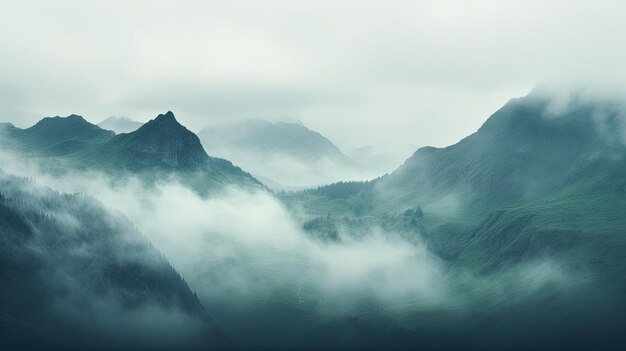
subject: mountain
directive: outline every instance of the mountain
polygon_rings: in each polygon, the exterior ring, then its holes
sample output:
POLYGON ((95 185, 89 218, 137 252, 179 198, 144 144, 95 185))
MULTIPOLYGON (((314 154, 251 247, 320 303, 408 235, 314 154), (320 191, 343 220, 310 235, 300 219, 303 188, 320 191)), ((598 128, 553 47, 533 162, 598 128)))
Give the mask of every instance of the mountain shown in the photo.
POLYGON ((388 177, 381 179, 381 185, 392 188, 413 189, 413 197, 417 193, 442 195, 456 193, 466 194, 473 200, 486 202, 489 207, 527 203, 581 185, 587 180, 584 174, 610 174, 612 167, 618 167, 624 155, 624 145, 620 140, 620 129, 613 126, 620 122, 620 107, 610 102, 602 103, 581 101, 573 104, 570 110, 564 115, 550 115, 550 108, 552 101, 548 98, 531 94, 525 98, 512 100, 488 119, 477 132, 452 146, 440 149, 432 148, 421 148, 399 168, 388 177))
POLYGON ((218 152, 224 150, 233 150, 256 153, 260 155, 269 156, 276 154, 308 162, 314 162, 323 158, 336 159, 349 163, 349 157, 344 154, 329 140, 317 132, 310 130, 301 124, 286 122, 272 123, 260 120, 251 120, 220 128, 206 128, 198 133, 198 135, 209 152, 213 151, 218 152))
POLYGON ((9 125, 5 126, 5 145, 21 151, 24 155, 35 155, 49 161, 57 159, 63 161, 63 165, 83 169, 94 169, 116 174, 134 173, 151 180, 158 180, 169 175, 179 176, 195 189, 205 192, 215 188, 232 185, 247 188, 262 188, 261 184, 250 175, 226 160, 207 156, 197 136, 179 123, 172 112, 167 112, 146 123, 134 132, 116 135, 111 131, 105 130, 86 121, 80 116, 46 118, 30 128, 22 130, 9 125))
POLYGON ((196 171, 205 168, 214 168, 213 161, 205 152, 197 136, 178 123, 171 111, 166 114, 162 114, 151 120, 134 132, 114 136, 103 145, 102 153, 115 158, 122 156, 122 166, 128 168, 166 168, 184 171, 196 171))
POLYGON ((226 340, 219 328, 205 310, 187 284, 162 255, 123 216, 109 213, 95 200, 85 195, 63 194, 39 186, 32 181, 7 175, 0 171, 0 326, 0 346, 4 349, 110 348, 199 347, 224 347, 226 340))
POLYGON ((5 132, 9 133, 9 136, 19 140, 25 147, 32 148, 42 148, 51 146, 65 141, 72 140, 79 142, 90 141, 100 141, 105 140, 114 136, 113 132, 102 129, 86 121, 83 117, 76 115, 72 115, 65 117, 48 117, 44 118, 30 128, 24 129, 20 129, 8 124, 5 127, 5 132))
POLYGON ((313 131, 298 123, 284 122, 272 123, 260 120, 249 120, 227 126, 203 129, 198 134, 206 150, 212 154, 232 160, 246 169, 256 176, 268 180, 267 184, 283 184, 277 188, 287 189, 317 185, 344 179, 366 179, 372 177, 372 172, 358 164, 343 152, 328 139, 317 132, 313 131))
POLYGON ((444 148, 424 147, 419 149, 398 168, 390 174, 370 182, 351 183, 349 191, 343 183, 323 187, 311 193, 333 194, 348 200, 367 196, 382 195, 375 203, 376 211, 387 211, 391 205, 397 211, 417 205, 437 205, 447 198, 455 198, 456 207, 466 215, 480 215, 484 209, 521 204, 547 197, 572 188, 586 180, 582 175, 606 176, 619 167, 626 150, 621 138, 621 107, 613 102, 587 102, 583 100, 573 104, 565 115, 550 115, 551 98, 532 94, 524 98, 513 99, 489 118, 478 131, 455 144, 444 148))
POLYGON ((132 120, 126 117, 117 117, 113 116, 104 120, 98 124, 100 128, 113 131, 117 134, 124 133, 129 133, 134 131, 141 127, 143 123, 132 120))
MULTIPOLYGON (((334 241, 340 228, 366 226, 380 227, 418 242, 425 242, 429 250, 445 261, 449 272, 459 279, 467 275, 497 281, 511 272, 532 267, 531 277, 538 279, 546 274, 556 274, 562 282, 554 285, 561 292, 536 294, 530 301, 518 302, 520 290, 511 291, 506 301, 466 300, 464 306, 472 316, 480 315, 480 322, 469 317, 462 325, 471 341, 499 339, 504 345, 515 337, 544 346, 549 344, 582 348, 597 344, 613 348, 626 342, 618 330, 625 326, 626 260, 626 160, 624 105, 621 101, 593 99, 574 94, 565 108, 556 109, 554 96, 534 92, 525 97, 511 100, 489 118, 479 130, 455 144, 444 148, 422 147, 392 173, 369 182, 342 182, 297 193, 280 195, 285 203, 297 213, 309 213, 302 226, 313 235, 334 241)), ((448 326, 455 329, 452 320, 448 326)))
POLYGON ((621 136, 623 124, 621 104, 611 101, 590 101, 574 99, 566 113, 554 115, 551 111, 552 100, 541 95, 532 94, 526 98, 512 100, 488 119, 476 133, 447 148, 421 148, 392 174, 377 181, 374 186, 395 197, 385 205, 401 209, 419 205, 435 224, 425 230, 433 246, 442 256, 481 265, 490 270, 538 256, 558 257, 570 261, 575 254, 576 260, 587 267, 618 275, 626 271, 626 262, 615 257, 605 256, 606 250, 626 253, 623 238, 626 219, 618 214, 626 209, 626 147, 621 136))
MULTIPOLYGON (((601 240, 596 248, 587 250, 578 260, 602 260, 603 248, 623 249, 621 236, 626 225, 626 218, 616 214, 626 209, 626 146, 623 141, 624 123, 621 104, 613 101, 589 101, 575 98, 566 113, 555 115, 551 112, 552 99, 539 94, 532 94, 526 97, 512 100, 490 117, 479 130, 456 144, 443 148, 424 147, 419 149, 396 170, 390 174, 369 182, 343 182, 296 194, 283 195, 291 207, 304 206, 313 216, 325 216, 329 211, 337 216, 377 218, 404 217, 405 213, 418 209, 424 215, 415 224, 415 230, 428 241, 434 251, 448 259, 483 257, 478 262, 486 269, 493 269, 508 260, 522 261, 535 250, 567 250, 601 240)), ((612 268, 626 264, 614 262, 612 268)))
MULTIPOLYGON (((244 295, 258 288, 261 298, 251 295, 251 307, 244 307, 235 292, 232 305, 206 299, 207 307, 250 348, 367 348, 509 349, 514 348, 623 349, 626 342, 623 331, 626 324, 626 159, 624 107, 620 101, 592 99, 574 94, 566 106, 558 105, 553 96, 535 92, 523 98, 512 99, 490 117, 476 132, 448 148, 421 147, 393 172, 370 181, 344 181, 307 190, 275 194, 295 216, 281 216, 281 221, 298 221, 308 240, 291 242, 284 251, 257 242, 276 244, 289 229, 281 229, 282 223, 244 230, 245 236, 228 229, 223 238, 238 237, 247 249, 239 251, 216 233, 205 235, 209 246, 197 245, 210 266, 208 276, 244 287, 244 295), (312 257, 329 256, 328 264, 307 263, 295 248, 311 246, 312 257), (258 280, 241 284, 242 267, 248 267, 258 280), (215 245, 217 256, 226 248, 225 261, 207 254, 206 248, 215 245), (368 264, 382 261, 394 269, 367 269, 368 264), (316 279, 331 293, 319 295, 314 288, 316 279), (312 280, 299 272, 303 265, 315 272, 312 280), (369 246, 382 246, 382 255, 370 255, 369 246), (360 274, 365 284, 357 290, 350 290, 360 274), (249 250, 262 257, 258 262, 243 254, 249 250), (276 237, 264 237, 262 228, 277 233, 276 237), (287 280, 280 273, 283 265, 291 274, 287 280), (373 286, 378 284, 389 288, 382 292, 373 286), (426 288, 426 297, 413 293, 426 288), (385 247, 398 244, 400 252, 385 247), (430 285, 439 285, 443 288, 430 290, 430 285), (274 335, 287 335, 277 342, 274 335), (344 290, 352 293, 340 299, 344 290), (418 277, 435 275, 434 280, 418 277), (401 274, 407 265, 409 274, 401 274)), ((122 233, 133 233, 121 218, 103 215, 91 202, 78 195, 45 195, 42 201, 29 198, 45 192, 36 189, 21 195, 8 183, 0 184, 0 237, 7 241, 0 243, 0 286, 27 286, 26 303, 18 298, 22 290, 1 301, 1 324, 11 326, 7 335, 23 334, 25 328, 43 323, 38 311, 47 311, 47 300, 29 292, 66 296, 75 286, 86 287, 88 293, 108 288, 121 293, 122 306, 145 306, 137 294, 154 301, 152 294, 170 296, 170 288, 188 294, 173 278, 157 287, 145 282, 144 261, 125 245, 136 243, 122 233), (51 239, 51 245, 17 245, 18 233, 51 239), (125 268, 129 256, 133 258, 131 271, 100 268, 118 264, 125 268), (47 268, 34 279, 29 263, 47 268), (131 254, 116 255, 119 235, 122 250, 131 254), (27 327, 14 317, 24 315, 27 327), (38 277, 55 278, 42 284, 38 277)), ((169 112, 128 134, 56 137, 39 145, 25 138, 13 137, 28 152, 93 168, 159 178, 173 174, 196 181, 223 180, 224 184, 245 183, 246 177, 206 155, 195 135, 181 126, 169 112)), ((6 136, 24 133, 7 123, 1 126, 6 136)), ((178 305, 165 298, 164 306, 196 306, 191 298, 178 305)), ((53 314, 52 321, 68 326, 67 316, 53 314)), ((101 301, 98 297, 77 299, 71 294, 70 301, 101 301)), ((317 162, 307 172, 324 172, 317 162)), ((207 281, 209 295, 218 288, 207 281)), ((159 312, 155 317, 141 320, 163 320, 159 312)), ((98 310, 86 303, 86 311, 98 310)), ((271 157, 259 161, 270 165, 271 157)))

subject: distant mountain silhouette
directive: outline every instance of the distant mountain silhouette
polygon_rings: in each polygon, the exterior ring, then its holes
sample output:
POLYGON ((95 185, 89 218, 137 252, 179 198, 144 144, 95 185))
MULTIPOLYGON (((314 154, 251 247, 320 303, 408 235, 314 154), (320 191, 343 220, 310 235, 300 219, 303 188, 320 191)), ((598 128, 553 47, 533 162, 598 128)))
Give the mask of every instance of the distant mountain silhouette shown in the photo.
POLYGON ((364 168, 346 155, 328 139, 319 133, 311 130, 299 123, 285 122, 273 123, 261 120, 249 120, 222 127, 207 128, 198 133, 205 148, 209 153, 232 160, 262 179, 268 179, 268 184, 283 184, 284 188, 300 187, 326 183, 334 179, 353 178, 362 179, 367 177, 364 168))
POLYGON ((129 133, 134 131, 141 127, 143 123, 132 120, 126 117, 117 117, 113 116, 106 119, 99 123, 98 126, 104 129, 113 131, 117 134, 125 133, 129 133))
POLYGON ((198 133, 207 150, 238 150, 242 152, 250 152, 265 156, 277 154, 290 157, 307 162, 317 161, 323 158, 335 159, 345 162, 350 162, 349 157, 344 154, 329 140, 317 132, 312 131, 301 124, 285 122, 272 123, 260 120, 250 120, 226 127, 216 128, 207 128, 198 133))
POLYGON ((105 140, 113 136, 113 132, 102 129, 86 121, 83 117, 76 115, 72 115, 65 117, 48 117, 44 118, 31 127, 26 129, 22 129, 16 128, 11 125, 6 128, 6 132, 10 132, 10 136, 17 138, 23 143, 30 147, 46 147, 69 140, 82 141, 92 141, 105 140))
POLYGON ((250 175, 226 160, 207 156, 197 136, 179 123, 171 111, 158 116, 133 132, 116 135, 111 131, 105 130, 86 121, 82 117, 76 116, 45 118, 29 129, 20 129, 6 124, 4 128, 5 144, 21 151, 47 158, 62 158, 80 168, 91 168, 116 173, 127 171, 138 173, 149 178, 158 179, 161 172, 174 173, 184 177, 193 183, 195 188, 204 190, 231 185, 246 187, 261 188, 260 183, 250 175))

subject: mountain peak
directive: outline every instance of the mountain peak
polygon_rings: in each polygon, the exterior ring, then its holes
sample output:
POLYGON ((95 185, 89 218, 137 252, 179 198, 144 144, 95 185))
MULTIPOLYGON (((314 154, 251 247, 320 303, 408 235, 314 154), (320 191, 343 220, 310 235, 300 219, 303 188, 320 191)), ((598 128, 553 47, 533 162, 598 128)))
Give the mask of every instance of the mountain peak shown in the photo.
POLYGON ((86 124, 92 124, 88 122, 82 117, 82 116, 74 114, 72 114, 65 117, 59 116, 58 115, 53 117, 45 117, 38 122, 35 126, 40 125, 44 125, 54 123, 54 124, 63 123, 67 123, 71 122, 76 123, 76 122, 86 124))
POLYGON ((21 135, 24 141, 34 146, 46 146, 70 140, 81 140, 104 139, 112 137, 115 133, 103 129, 87 121, 81 116, 73 114, 66 117, 54 116, 56 117, 45 117, 34 125, 26 129, 20 129, 17 133, 21 135))
POLYGON ((145 124, 135 131, 127 134, 120 134, 112 141, 124 146, 131 155, 135 166, 164 166, 181 170, 197 170, 209 164, 209 158, 202 147, 197 136, 178 122, 172 112, 168 111, 167 113, 159 115, 145 124))
POLYGON ((84 118, 82 116, 74 114, 72 114, 64 118, 71 119, 80 120, 84 121, 84 118))
POLYGON ((178 123, 173 113, 174 112, 168 111, 164 114, 160 114, 153 120, 156 121, 161 121, 174 122, 178 123))
POLYGON ((177 120, 172 112, 169 111, 164 114, 160 114, 156 117, 146 123, 137 130, 139 132, 154 132, 171 134, 182 135, 193 135, 195 138, 195 135, 179 122, 177 120))

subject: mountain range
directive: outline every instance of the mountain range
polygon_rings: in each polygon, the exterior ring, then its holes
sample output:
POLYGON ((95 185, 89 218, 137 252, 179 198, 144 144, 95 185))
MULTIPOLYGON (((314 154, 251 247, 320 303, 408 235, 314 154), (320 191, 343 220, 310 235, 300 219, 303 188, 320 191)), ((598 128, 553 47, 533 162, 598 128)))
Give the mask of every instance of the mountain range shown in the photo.
POLYGON ((313 131, 298 123, 288 122, 281 122, 273 123, 261 120, 249 120, 219 128, 206 128, 202 130, 198 134, 207 150, 215 152, 223 150, 231 150, 235 149, 267 156, 278 155, 284 157, 290 157, 307 162, 315 162, 324 157, 343 162, 350 162, 349 157, 344 154, 329 140, 317 132, 313 131))
MULTIPOLYGON (((296 338, 313 349, 349 339, 351 347, 382 347, 413 348, 417 345, 499 349, 515 347, 610 348, 626 344, 622 329, 626 326, 626 215, 626 123, 621 102, 574 95, 565 107, 555 108, 554 97, 536 91, 523 98, 512 99, 490 117, 477 131, 448 148, 421 147, 392 172, 369 181, 343 181, 306 190, 273 194, 293 215, 309 237, 326 244, 347 245, 373 227, 425 248, 442 262, 450 279, 447 298, 463 296, 455 311, 417 308, 421 302, 411 296, 401 304, 367 305, 353 316, 326 321, 316 330, 302 328, 320 308, 330 308, 321 300, 302 305, 301 285, 295 295, 285 292, 279 301, 256 301, 255 312, 245 320, 267 324, 271 322, 297 334, 296 338), (523 287, 512 283, 526 281, 523 287)), ((204 194, 228 185, 249 189, 265 189, 255 178, 226 160, 208 156, 197 136, 179 124, 171 112, 160 115, 133 132, 117 134, 94 125, 77 116, 45 118, 29 129, 20 129, 8 124, 1 125, 3 146, 19 151, 22 157, 60 160, 60 167, 101 170, 116 175, 129 173, 154 180, 174 174, 185 184, 204 194)), ((273 159, 283 162, 277 173, 292 166, 290 159, 305 160, 319 172, 319 157, 339 163, 353 162, 329 141, 299 124, 250 122, 231 131, 205 130, 200 135, 207 150, 255 155, 248 165, 263 164, 274 167, 273 159)), ((50 203, 88 223, 99 224, 84 210, 99 213, 100 209, 83 198, 51 194, 42 200, 20 190, 24 181, 5 177, 0 198, 0 220, 9 231, 3 231, 5 267, 21 267, 21 262, 39 262, 26 254, 19 235, 37 236, 48 227, 55 229, 50 203), (24 206, 17 197, 35 205, 24 206)), ((136 234, 126 227, 115 229, 104 238, 92 236, 108 229, 107 222, 96 228, 87 225, 85 231, 55 233, 54 239, 72 235, 69 240, 107 248, 120 232, 136 234)), ((122 280, 102 272, 113 263, 107 262, 94 266, 98 284, 134 290, 125 286, 144 278, 122 280)), ((174 278, 161 289, 173 289, 186 297, 182 300, 195 311, 201 311, 185 285, 174 278)), ((6 321, 24 312, 10 309, 19 300, 16 293, 1 303, 6 321)), ((45 245, 44 257, 63 257, 68 253, 53 243, 45 245)), ((0 278, 12 286, 24 284, 7 270, 0 278)), ((244 338, 268 338, 253 325, 244 338)), ((132 266, 139 271, 120 275, 144 277, 143 260, 132 266)), ((63 267, 61 262, 43 260, 43 267, 63 267)), ((175 272, 165 268, 157 273, 176 278, 175 272)), ((141 241, 139 247, 151 257, 155 254, 141 241)), ((106 251, 106 257, 115 257, 115 250, 106 251)), ((82 281, 81 273, 69 272, 82 281)))
MULTIPOLYGON (((626 325, 624 297, 626 292, 626 215, 626 145, 623 137, 626 125, 622 115, 623 105, 616 101, 596 100, 574 96, 564 111, 554 112, 552 97, 533 92, 524 98, 513 99, 490 117, 477 132, 446 148, 422 147, 392 173, 368 182, 341 182, 294 194, 281 194, 290 209, 310 214, 304 228, 325 240, 339 240, 336 233, 344 226, 378 226, 401 233, 406 237, 425 241, 430 251, 445 260, 452 271, 471 270, 480 276, 499 276, 513 269, 543 262, 559 266, 573 276, 565 278, 571 285, 575 281, 584 282, 574 289, 543 297, 503 312, 501 302, 478 301, 482 322, 469 326, 471 338, 499 339, 504 344, 524 333, 528 339, 542 340, 537 346, 550 340, 576 348, 622 340, 617 330, 626 325), (564 322, 563 316, 578 316, 564 322), (533 326, 526 324, 529 318, 533 318, 533 326)), ((537 270, 532 274, 539 277, 546 272, 537 270)), ((516 304, 512 293, 507 304, 516 304)))
POLYGON ((259 178, 264 180, 267 185, 277 190, 294 189, 327 183, 343 179, 366 179, 375 175, 367 165, 359 164, 345 154, 327 138, 315 131, 309 129, 300 123, 292 122, 278 122, 274 123, 262 120, 248 120, 219 127, 206 128, 197 133, 208 153, 234 161, 259 178))
POLYGON ((101 128, 88 122, 80 116, 74 115, 66 117, 47 117, 28 129, 19 129, 8 123, 2 126, 4 137, 2 141, 5 147, 20 151, 26 157, 33 157, 60 160, 74 168, 99 170, 114 174, 132 173, 153 181, 172 175, 182 177, 198 191, 204 192, 229 186, 263 189, 263 186, 255 178, 226 160, 208 156, 204 150, 197 136, 179 123, 171 111, 156 117, 132 132, 119 134, 101 128))
MULTIPOLYGON (((431 221, 430 232, 444 226, 462 236, 464 231, 484 223, 496 224, 487 219, 499 212, 498 218, 527 211, 533 219, 524 226, 532 226, 531 222, 548 214, 544 211, 562 211, 565 204, 575 213, 588 213, 590 204, 607 196, 606 202, 616 205, 602 215, 621 209, 626 179, 626 147, 623 143, 620 106, 607 102, 575 101, 565 115, 550 115, 551 99, 531 94, 525 98, 513 99, 491 116, 477 132, 455 144, 444 148, 424 147, 419 149, 397 169, 390 174, 368 182, 337 183, 306 192, 308 196, 285 195, 288 201, 294 198, 304 203, 310 213, 325 215, 330 207, 337 215, 364 216, 398 214, 418 206, 431 221)), ((553 222, 559 220, 564 229, 588 216, 573 219, 555 215, 549 216, 553 222)), ((580 226, 586 231, 598 231, 601 226, 580 226)), ((454 242, 463 242, 459 236, 454 242)), ((609 223, 622 218, 612 218, 609 223)))

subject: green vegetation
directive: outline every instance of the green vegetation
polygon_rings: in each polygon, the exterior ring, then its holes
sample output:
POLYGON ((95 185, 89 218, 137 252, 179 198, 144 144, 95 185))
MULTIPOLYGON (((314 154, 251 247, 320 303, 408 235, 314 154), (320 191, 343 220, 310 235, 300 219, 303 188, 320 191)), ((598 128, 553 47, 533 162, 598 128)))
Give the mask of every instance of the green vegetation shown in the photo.
POLYGON ((195 347, 220 341, 219 332, 193 292, 165 258, 124 218, 108 214, 94 199, 84 195, 64 194, 36 186, 32 181, 0 174, 0 285, 2 289, 0 296, 0 345, 8 349, 74 347, 92 346, 95 341, 102 347, 153 347, 165 344, 195 347), (144 335, 151 329, 142 324, 141 318, 165 318, 152 326, 152 336, 144 335), (181 329, 168 331, 167 335, 159 335, 159 325, 181 329), (120 337, 114 341, 107 337, 114 332, 120 337))
POLYGON ((328 223, 312 226, 329 212, 334 218, 347 218, 413 235, 427 242, 430 249, 449 262, 452 267, 473 267, 476 271, 490 272, 538 259, 552 259, 567 263, 613 282, 615 288, 623 289, 626 275, 626 260, 619 258, 626 249, 626 147, 620 141, 621 128, 606 128, 614 123, 621 110, 614 106, 592 102, 575 102, 565 116, 546 116, 549 99, 532 96, 512 100, 495 114, 475 133, 454 145, 441 149, 429 147, 420 149, 393 173, 370 182, 342 182, 297 193, 283 193, 278 195, 296 214, 305 213, 306 229, 313 230, 319 226, 330 227, 328 223))
MULTIPOLYGON (((559 346, 586 347, 618 344, 626 319, 626 215, 626 148, 622 139, 619 106, 603 102, 573 101, 564 115, 551 115, 549 99, 532 95, 511 101, 491 116, 477 132, 447 148, 419 148, 397 171, 368 182, 340 182, 302 191, 275 193, 311 239, 299 243, 316 247, 315 254, 327 254, 324 248, 336 249, 330 255, 340 266, 342 250, 355 240, 384 236, 384 243, 412 244, 410 254, 435 258, 419 262, 440 264, 446 287, 437 297, 374 298, 377 288, 366 284, 382 281, 366 276, 364 288, 342 300, 323 297, 311 281, 284 282, 283 267, 269 262, 288 262, 286 272, 296 272, 308 262, 290 252, 277 259, 274 252, 259 252, 260 261, 221 263, 225 271, 240 273, 245 268, 256 274, 256 263, 267 263, 270 271, 254 280, 266 294, 254 300, 253 311, 245 310, 233 324, 251 320, 246 332, 262 341, 268 336, 253 335, 257 326, 276 319, 276 329, 295 333, 284 345, 328 346, 325 339, 317 344, 316 337, 354 335, 365 346, 374 339, 398 341, 402 347, 412 347, 417 339, 424 345, 442 346, 442 340, 456 339, 449 347, 501 348, 518 339, 544 346, 546 341, 559 340, 559 346), (337 318, 317 319, 318 314, 337 318)), ((248 189, 264 189, 255 179, 227 161, 206 156, 196 136, 178 124, 170 112, 155 119, 132 133, 115 135, 87 124, 82 118, 49 119, 23 131, 6 124, 4 144, 22 151, 23 156, 45 159, 58 169, 94 169, 121 176, 132 173, 151 183, 170 176, 202 194, 233 185, 248 189), (47 134, 51 122, 60 130, 47 134), (71 125, 66 132, 61 125, 71 125)), ((128 266, 114 253, 101 248, 126 228, 110 231, 91 204, 80 198, 57 194, 41 198, 32 212, 33 202, 7 192, 4 185, 0 194, 0 221, 6 229, 2 266, 21 267, 23 244, 49 227, 55 238, 81 237, 82 231, 60 232, 53 207, 79 216, 90 236, 80 243, 94 242, 98 253, 115 261, 106 263, 106 274, 98 267, 92 268, 99 285, 129 292, 127 304, 136 303, 135 289, 163 304, 172 305, 171 291, 160 291, 158 286, 174 287, 188 306, 197 303, 178 276, 151 275, 135 265, 128 266)), ((28 269, 37 259, 25 255, 23 269, 28 269)), ((378 270, 368 273, 379 278, 393 273, 378 270)), ((1 279, 13 279, 10 270, 1 279)), ((50 247, 64 246, 54 240, 50 247)), ((61 249, 61 256, 74 257, 61 249)), ((367 250, 351 253, 367 255, 367 250)))

